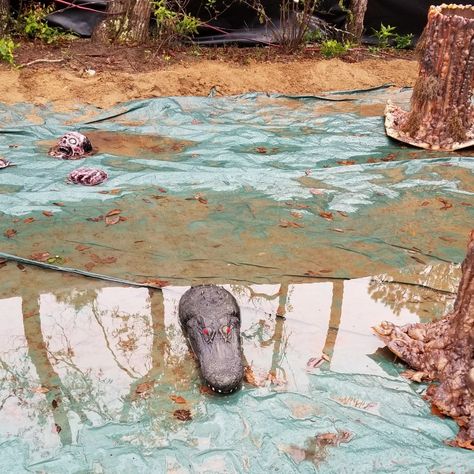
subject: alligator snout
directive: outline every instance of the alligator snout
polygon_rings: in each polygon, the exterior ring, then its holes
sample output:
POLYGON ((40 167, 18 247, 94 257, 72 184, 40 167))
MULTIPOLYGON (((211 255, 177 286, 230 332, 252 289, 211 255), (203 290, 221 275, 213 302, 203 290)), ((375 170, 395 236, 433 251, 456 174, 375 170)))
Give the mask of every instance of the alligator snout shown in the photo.
POLYGON ((207 385, 217 393, 231 393, 240 387, 243 376, 243 368, 240 329, 240 309, 234 297, 224 288, 214 285, 202 285, 190 288, 182 297, 179 304, 179 319, 185 335, 199 362, 202 377, 207 385))

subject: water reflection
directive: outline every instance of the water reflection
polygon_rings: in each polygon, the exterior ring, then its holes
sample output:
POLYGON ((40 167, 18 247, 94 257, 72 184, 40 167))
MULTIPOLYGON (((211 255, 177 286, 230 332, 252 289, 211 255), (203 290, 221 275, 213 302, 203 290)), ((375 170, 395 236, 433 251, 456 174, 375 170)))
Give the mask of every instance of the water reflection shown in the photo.
MULTIPOLYGON (((162 292, 142 289, 117 287, 38 293, 24 286, 18 295, 0 300, 1 327, 0 340, 0 438, 17 437, 30 446, 29 462, 37 462, 52 457, 60 446, 72 446, 86 443, 84 427, 105 427, 109 424, 147 423, 146 433, 138 429, 120 440, 149 449, 167 445, 174 440, 192 440, 192 444, 208 450, 212 444, 212 433, 192 429, 172 416, 176 408, 189 410, 194 420, 205 420, 209 409, 208 402, 227 405, 230 417, 241 394, 221 400, 204 393, 195 364, 178 324, 177 311, 179 299, 188 287, 165 287, 162 292)), ((356 280, 297 284, 287 281, 277 285, 225 285, 235 295, 242 310, 242 330, 244 355, 262 395, 276 391, 310 395, 314 374, 323 369, 338 373, 351 373, 387 376, 386 372, 371 355, 384 345, 372 334, 371 327, 384 319, 402 323, 418 321, 417 306, 402 304, 394 308, 395 300, 409 291, 410 298, 419 297, 427 289, 416 286, 384 286, 382 279, 361 278, 356 280), (308 362, 324 355, 323 363, 308 371, 308 362), (393 299, 387 297, 396 289, 393 299)), ((255 390, 251 385, 246 385, 242 391, 255 390)), ((292 411, 301 412, 301 407, 296 404, 292 411)))

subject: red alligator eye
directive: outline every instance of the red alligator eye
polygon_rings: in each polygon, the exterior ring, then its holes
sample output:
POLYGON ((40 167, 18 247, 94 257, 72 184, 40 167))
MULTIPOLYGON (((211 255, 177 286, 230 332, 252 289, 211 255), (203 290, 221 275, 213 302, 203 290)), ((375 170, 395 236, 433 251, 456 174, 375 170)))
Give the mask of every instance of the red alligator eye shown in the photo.
POLYGON ((207 336, 209 335, 209 330, 206 328, 205 327, 202 331, 203 334, 207 336))
POLYGON ((231 331, 231 328, 232 327, 228 326, 226 328, 226 332, 228 335, 231 331))

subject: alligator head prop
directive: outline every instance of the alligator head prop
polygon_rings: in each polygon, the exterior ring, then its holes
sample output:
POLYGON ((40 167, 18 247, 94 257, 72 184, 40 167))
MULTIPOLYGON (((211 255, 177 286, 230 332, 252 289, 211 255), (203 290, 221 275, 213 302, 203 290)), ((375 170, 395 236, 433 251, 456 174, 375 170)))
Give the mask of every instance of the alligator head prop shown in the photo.
POLYGON ((84 135, 78 132, 68 132, 60 138, 55 146, 51 148, 48 152, 49 155, 60 159, 71 160, 75 160, 80 159, 90 154, 93 150, 90 140, 84 135))
POLYGON ((240 309, 234 297, 222 287, 211 285, 203 285, 193 287, 184 293, 179 302, 179 319, 185 335, 191 347, 199 362, 202 376, 207 385, 214 391, 220 393, 231 393, 240 387, 243 377, 243 368, 240 329, 240 309))

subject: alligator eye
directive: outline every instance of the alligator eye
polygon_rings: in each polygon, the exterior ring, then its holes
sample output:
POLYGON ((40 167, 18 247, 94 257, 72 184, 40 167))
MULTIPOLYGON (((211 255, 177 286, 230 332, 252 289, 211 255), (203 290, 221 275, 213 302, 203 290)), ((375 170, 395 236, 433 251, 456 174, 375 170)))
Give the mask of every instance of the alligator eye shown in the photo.
POLYGON ((206 327, 201 330, 202 333, 206 342, 210 342, 213 340, 215 333, 215 332, 212 328, 208 328, 206 327))
POLYGON ((68 140, 71 145, 76 145, 78 143, 77 139, 73 137, 69 137, 68 140))
POLYGON ((225 339, 228 339, 230 336, 232 328, 228 325, 223 325, 220 330, 225 339))

